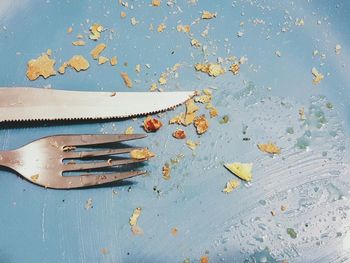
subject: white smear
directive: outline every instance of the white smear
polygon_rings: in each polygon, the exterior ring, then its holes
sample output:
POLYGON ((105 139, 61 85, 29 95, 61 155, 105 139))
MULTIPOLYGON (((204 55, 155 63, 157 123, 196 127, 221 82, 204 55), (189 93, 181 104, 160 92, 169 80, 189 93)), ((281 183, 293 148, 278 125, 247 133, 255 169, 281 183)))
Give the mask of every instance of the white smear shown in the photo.
POLYGON ((42 238, 43 242, 45 242, 45 214, 46 206, 46 202, 44 202, 44 205, 42 211, 42 218, 41 222, 42 238))

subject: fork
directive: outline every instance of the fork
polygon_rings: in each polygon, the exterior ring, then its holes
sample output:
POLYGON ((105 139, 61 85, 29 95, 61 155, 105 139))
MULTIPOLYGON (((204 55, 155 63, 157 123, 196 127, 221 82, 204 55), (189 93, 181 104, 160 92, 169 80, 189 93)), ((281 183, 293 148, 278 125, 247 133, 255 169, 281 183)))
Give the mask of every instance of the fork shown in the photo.
POLYGON ((108 159, 104 161, 92 161, 89 159, 100 157, 106 157, 114 155, 130 153, 133 149, 141 149, 134 147, 122 148, 110 147, 106 149, 98 149, 97 146, 109 146, 113 143, 145 138, 148 135, 138 134, 133 134, 129 135, 123 134, 105 134, 101 135, 87 134, 78 134, 76 135, 58 135, 41 138, 23 146, 15 150, 5 151, 0 151, 0 166, 5 166, 15 171, 31 182, 38 185, 48 188, 63 189, 78 188, 106 184, 144 174, 147 171, 139 170, 133 170, 117 172, 104 173, 96 173, 92 174, 88 173, 68 176, 62 174, 66 172, 78 172, 125 165, 146 161, 148 159, 135 159, 125 158, 116 160, 108 159), (77 147, 90 147, 94 150, 78 150, 77 147), (75 162, 87 160, 88 157, 89 162, 75 162), (65 163, 66 159, 72 160, 65 163))

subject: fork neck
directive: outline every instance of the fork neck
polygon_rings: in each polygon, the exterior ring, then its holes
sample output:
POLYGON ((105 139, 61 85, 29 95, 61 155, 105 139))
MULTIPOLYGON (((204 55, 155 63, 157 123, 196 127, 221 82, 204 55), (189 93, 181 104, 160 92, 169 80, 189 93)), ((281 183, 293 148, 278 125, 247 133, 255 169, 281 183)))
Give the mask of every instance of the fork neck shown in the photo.
POLYGON ((4 166, 6 167, 13 168, 16 163, 18 163, 18 161, 16 157, 16 153, 13 151, 0 151, 0 166, 4 166))

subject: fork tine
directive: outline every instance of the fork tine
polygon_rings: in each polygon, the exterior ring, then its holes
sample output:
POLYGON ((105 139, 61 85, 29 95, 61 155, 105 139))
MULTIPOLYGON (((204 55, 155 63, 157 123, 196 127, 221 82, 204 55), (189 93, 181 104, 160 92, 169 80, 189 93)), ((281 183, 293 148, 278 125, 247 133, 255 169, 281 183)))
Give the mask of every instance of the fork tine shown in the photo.
POLYGON ((89 170, 103 168, 129 164, 143 162, 147 160, 148 159, 123 159, 121 160, 114 160, 102 162, 98 162, 78 163, 65 163, 64 166, 63 171, 72 171, 89 170))
POLYGON ((139 139, 143 138, 147 136, 146 134, 87 134, 83 135, 77 135, 61 136, 62 143, 66 146, 82 146, 95 145, 102 144, 113 143, 131 140, 139 139))
POLYGON ((86 174, 78 176, 62 176, 62 179, 64 183, 64 185, 60 185, 59 188, 65 188, 63 189, 72 188, 80 188, 82 187, 98 185, 110 183, 129 178, 141 175, 146 173, 146 171, 142 170, 136 170, 138 171, 121 172, 117 173, 99 174, 101 175, 91 174, 86 174))
POLYGON ((140 147, 131 147, 127 148, 123 148, 113 149, 101 150, 81 151, 79 151, 65 152, 64 157, 64 159, 73 158, 84 158, 102 156, 109 155, 113 155, 127 153, 131 152, 132 150, 141 149, 143 149, 140 147))

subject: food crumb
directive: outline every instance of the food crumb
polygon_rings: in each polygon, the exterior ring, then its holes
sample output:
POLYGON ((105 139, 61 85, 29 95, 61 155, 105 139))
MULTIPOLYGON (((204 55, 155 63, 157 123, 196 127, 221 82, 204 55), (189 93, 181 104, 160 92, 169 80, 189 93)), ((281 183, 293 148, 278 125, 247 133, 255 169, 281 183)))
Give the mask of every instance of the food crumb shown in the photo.
POLYGON ((136 208, 135 208, 132 215, 131 216, 129 220, 129 225, 130 223, 132 233, 135 235, 142 235, 143 233, 143 232, 142 228, 138 226, 138 220, 141 214, 142 208, 140 207, 136 208))
POLYGON ((132 17, 131 20, 130 19, 132 25, 134 26, 138 24, 140 22, 134 17, 132 17))
POLYGON ((93 202, 92 198, 88 198, 86 202, 84 208, 86 209, 84 210, 88 210, 92 208, 93 208, 93 202))
POLYGON ((106 44, 102 43, 100 44, 98 44, 90 53, 93 58, 93 59, 97 60, 95 59, 99 59, 98 58, 104 49, 107 47, 106 44))
POLYGON ((138 63, 135 67, 135 71, 138 73, 142 72, 141 71, 141 65, 139 64, 138 63))
POLYGON ((272 210, 271 212, 270 210, 271 215, 274 216, 276 215, 276 212, 272 210))
POLYGON ((338 44, 335 46, 335 51, 336 55, 339 55, 341 52, 342 47, 340 46, 342 45, 338 44))
POLYGON ((199 142, 195 142, 191 140, 187 140, 186 143, 186 144, 191 150, 195 150, 196 148, 200 143, 199 142))
POLYGON ((149 150, 145 148, 143 149, 136 149, 131 151, 130 154, 131 158, 134 159, 140 160, 143 159, 149 159, 155 156, 155 153, 154 153, 149 150))
POLYGON ((144 233, 143 229, 139 226, 137 225, 135 225, 131 227, 131 230, 134 235, 143 235, 144 233))
POLYGON ((142 209, 141 207, 136 207, 138 208, 135 208, 129 220, 129 222, 130 226, 134 226, 137 225, 138 218, 140 217, 142 209))
POLYGON ((238 37, 242 37, 244 34, 244 32, 242 31, 238 31, 237 34, 238 37))
POLYGON ((175 227, 174 226, 171 230, 171 234, 174 236, 176 236, 178 233, 178 229, 175 227))
POLYGON ((76 70, 77 72, 87 70, 89 67, 90 66, 89 63, 83 56, 79 55, 74 55, 67 63, 66 61, 66 66, 69 66, 76 70))
POLYGON ((200 259, 200 263, 209 263, 209 259, 208 256, 202 256, 200 259))
POLYGON ((298 112, 299 112, 299 116, 301 120, 306 120, 306 116, 305 113, 304 108, 300 108, 298 112))
POLYGON ((101 248, 100 250, 101 254, 105 255, 109 253, 109 250, 106 248, 101 248))
POLYGON ((128 135, 133 134, 134 134, 134 131, 133 126, 132 128, 131 126, 127 128, 124 133, 126 134, 130 134, 128 135))
POLYGON ((201 18, 204 19, 211 19, 216 17, 217 15, 216 13, 212 13, 208 11, 204 10, 203 12, 202 10, 202 14, 201 18))
POLYGON ((282 54, 278 49, 275 53, 277 57, 281 57, 282 55, 282 54))
POLYGON ((219 122, 220 124, 224 124, 228 123, 229 119, 229 116, 228 115, 224 115, 220 121, 219 122))
POLYGON ((158 81, 160 85, 165 85, 167 83, 166 74, 162 73, 158 81))
POLYGON ((156 91, 157 89, 157 84, 156 83, 152 83, 150 87, 150 91, 156 91))
POLYGON ((293 239, 297 238, 297 232, 292 228, 287 228, 287 234, 293 239))
POLYGON ((159 32, 159 33, 164 31, 166 29, 166 25, 164 23, 160 23, 162 24, 159 24, 157 28, 157 32, 159 32))
POLYGON ((209 111, 209 114, 211 118, 213 118, 217 116, 218 116, 218 110, 216 108, 212 107, 211 107, 209 111))
POLYGON ((197 48, 200 48, 201 47, 201 43, 196 39, 192 39, 191 41, 191 45, 197 48))
POLYGON ((122 11, 120 14, 120 16, 121 18, 125 18, 126 16, 126 12, 122 11))
POLYGON ((285 205, 281 205, 281 211, 285 211, 287 208, 287 206, 285 205))
POLYGON ((235 63, 231 65, 230 70, 234 75, 237 75, 239 73, 240 67, 238 63, 235 63))
POLYGON ((128 74, 129 73, 123 72, 121 72, 120 75, 121 76, 123 80, 125 85, 129 88, 132 88, 133 84, 133 83, 128 74))
POLYGON ((117 58, 118 57, 114 56, 110 59, 110 62, 111 66, 115 66, 118 62, 117 58))
POLYGON ((70 26, 67 30, 68 35, 69 34, 73 32, 73 28, 71 27, 70 26))
POLYGON ((153 4, 151 5, 156 7, 160 6, 161 2, 160 0, 152 0, 151 4, 153 4))
POLYGON ((238 187, 240 183, 239 182, 238 180, 233 179, 229 181, 226 184, 225 188, 223 190, 224 193, 229 193, 233 191, 234 189, 238 187))
POLYGON ((195 127, 198 134, 202 134, 206 132, 208 130, 209 124, 209 123, 204 114, 198 117, 195 117, 193 122, 195 127))
POLYGON ((182 32, 189 33, 190 31, 190 25, 185 25, 179 24, 181 25, 177 25, 177 28, 176 26, 178 32, 182 32))
POLYGON ((36 175, 33 175, 30 177, 33 182, 36 182, 39 178, 39 174, 34 174, 36 175))
POLYGON ((106 57, 102 56, 101 55, 98 59, 98 64, 100 65, 104 64, 110 60, 106 57))
POLYGON ((311 71, 313 76, 314 76, 313 80, 313 84, 319 84, 321 80, 325 79, 324 78, 324 75, 318 71, 314 66, 311 71))
POLYGON ((143 123, 144 130, 147 132, 154 132, 161 128, 163 126, 162 122, 157 119, 152 117, 153 116, 147 116, 143 123))
POLYGON ((179 139, 184 139, 186 138, 186 134, 184 130, 180 129, 179 129, 175 131, 174 131, 172 135, 174 138, 179 139))
POLYGON ((216 77, 225 73, 225 72, 224 68, 220 65, 215 63, 212 63, 204 64, 199 63, 195 65, 195 69, 204 73, 206 73, 210 76, 216 77))
POLYGON ((57 75, 56 74, 56 72, 54 68, 55 63, 55 59, 50 59, 48 54, 44 53, 42 55, 35 59, 30 59, 27 65, 27 70, 26 75, 29 80, 35 80, 41 76, 46 79, 51 76, 57 75))
POLYGON ((296 17, 295 24, 297 26, 304 26, 305 23, 303 19, 297 18, 296 17))
POLYGON ((171 169, 168 163, 167 163, 162 167, 162 171, 163 179, 168 180, 171 178, 170 173, 171 169))
POLYGON ((278 147, 273 143, 269 142, 270 143, 262 144, 258 144, 257 147, 258 147, 260 151, 273 154, 280 154, 280 148, 278 147))
POLYGON ((91 34, 90 33, 89 37, 91 40, 95 40, 95 41, 99 39, 101 35, 101 33, 103 30, 103 26, 99 24, 96 23, 91 26, 89 30, 90 30, 91 34))
POLYGON ((226 168, 235 175, 241 179, 249 182, 252 178, 252 168, 253 164, 251 163, 247 163, 233 162, 235 163, 230 163, 224 164, 225 169, 226 168))
POLYGON ((86 44, 87 43, 83 40, 75 40, 77 41, 73 41, 72 44, 75 46, 85 46, 86 44))

